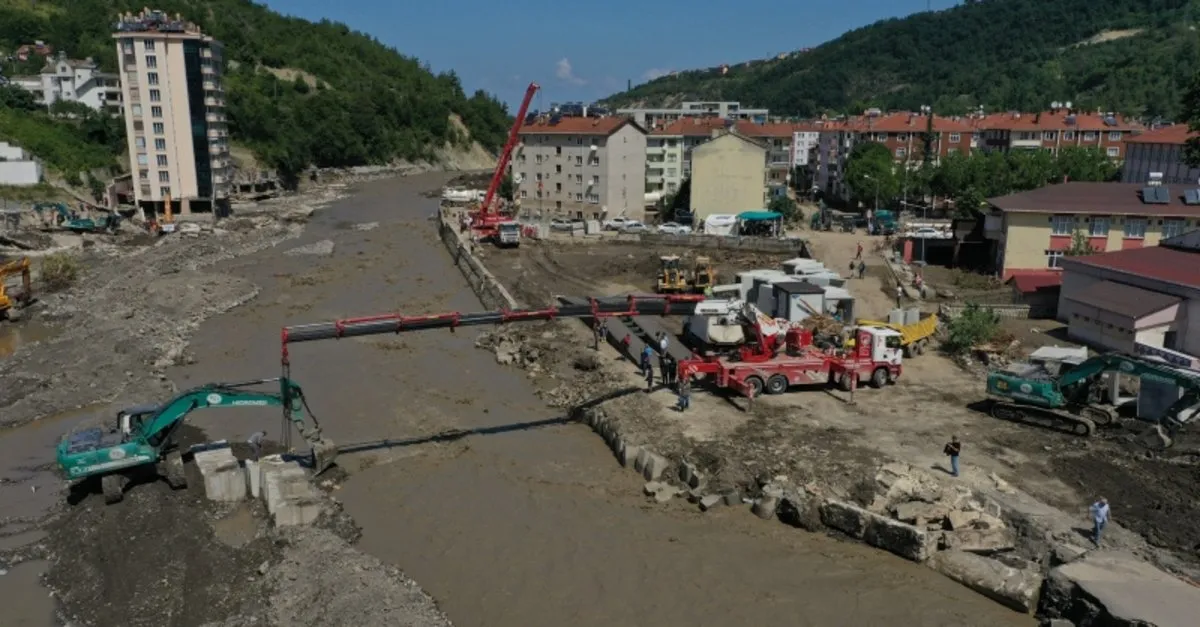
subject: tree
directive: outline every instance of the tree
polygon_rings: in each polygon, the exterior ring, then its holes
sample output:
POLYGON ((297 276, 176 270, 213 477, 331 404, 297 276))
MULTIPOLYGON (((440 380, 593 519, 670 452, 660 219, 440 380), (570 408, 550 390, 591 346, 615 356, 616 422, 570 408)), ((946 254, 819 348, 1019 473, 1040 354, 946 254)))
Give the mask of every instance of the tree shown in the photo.
POLYGON ((791 174, 791 185, 793 190, 800 194, 805 195, 811 194, 814 181, 812 172, 806 167, 798 165, 793 167, 791 174))
POLYGON ((1188 138, 1184 148, 1184 160, 1191 168, 1200 167, 1200 135, 1194 134, 1200 133, 1200 72, 1195 72, 1190 84, 1183 96, 1182 109, 1182 120, 1188 124, 1189 131, 1194 135, 1188 138))
POLYGON ((1063 253, 1068 256, 1079 256, 1096 254, 1098 251, 1093 247, 1085 234, 1080 230, 1076 230, 1072 235, 1072 239, 1070 247, 1063 253))
POLYGON ((690 192, 691 182, 689 177, 683 181, 675 193, 663 198, 662 202, 664 206, 660 209, 659 216, 660 222, 670 222, 675 221, 678 211, 690 212, 690 192))
POLYGON ((31 92, 14 85, 0 85, 0 108, 6 108, 25 111, 36 111, 42 109, 41 105, 38 105, 35 98, 31 92))
POLYGON ((875 198, 880 203, 886 203, 896 196, 899 189, 892 154, 885 145, 874 142, 860 142, 854 146, 847 160, 846 171, 846 182, 854 197, 872 206, 876 205, 875 198))
POLYGON ((1117 180, 1121 170, 1103 151, 1095 147, 1069 147, 1061 150, 1057 159, 1057 178, 1064 178, 1071 181, 1112 181, 1117 180))
POLYGON ((804 218, 803 214, 794 201, 785 195, 780 195, 771 199, 767 209, 782 215, 785 222, 800 221, 804 218))
POLYGON ((942 347, 951 354, 959 354, 970 350, 993 339, 999 330, 1000 318, 991 308, 984 308, 975 303, 968 303, 960 315, 949 322, 947 338, 942 347))
POLYGON ((499 189, 499 193, 502 198, 507 201, 512 202, 515 197, 515 192, 516 186, 511 172, 505 174, 500 183, 499 189))

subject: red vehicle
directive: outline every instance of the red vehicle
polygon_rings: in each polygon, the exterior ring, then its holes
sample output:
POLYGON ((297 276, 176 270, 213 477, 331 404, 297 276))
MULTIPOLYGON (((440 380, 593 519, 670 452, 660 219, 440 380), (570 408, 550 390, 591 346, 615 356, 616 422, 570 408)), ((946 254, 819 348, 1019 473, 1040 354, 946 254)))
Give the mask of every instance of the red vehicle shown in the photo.
POLYGON ((760 335, 759 345, 746 345, 737 357, 705 357, 682 361, 679 365, 680 381, 696 375, 712 375, 714 384, 720 388, 731 388, 748 397, 786 392, 793 385, 822 385, 835 384, 847 391, 867 381, 874 387, 882 387, 898 378, 901 373, 902 350, 900 333, 883 327, 861 326, 856 328, 853 347, 845 349, 819 349, 812 345, 812 333, 801 329, 788 329, 782 349, 765 340, 773 336, 760 335))
POLYGON ((516 116, 505 145, 500 154, 487 191, 478 209, 471 214, 471 227, 480 240, 491 241, 498 245, 515 246, 519 244, 520 226, 510 218, 500 213, 498 193, 501 182, 507 170, 514 149, 519 140, 519 133, 523 124, 533 97, 540 87, 535 83, 531 83, 528 87, 516 116))

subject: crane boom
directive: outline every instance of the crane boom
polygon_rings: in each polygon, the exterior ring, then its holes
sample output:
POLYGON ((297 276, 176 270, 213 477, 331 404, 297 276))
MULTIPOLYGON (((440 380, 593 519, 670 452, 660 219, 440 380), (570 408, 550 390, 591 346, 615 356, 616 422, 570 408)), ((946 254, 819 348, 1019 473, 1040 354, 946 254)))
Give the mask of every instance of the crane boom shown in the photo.
POLYGON ((402 314, 390 314, 284 327, 281 336, 285 362, 287 358, 287 345, 293 343, 381 334, 465 326, 493 325, 565 318, 592 318, 675 315, 692 315, 696 304, 705 298, 701 295, 631 296, 626 298, 592 299, 586 304, 557 306, 540 309, 501 310, 467 313, 454 312, 439 314, 406 316, 402 314))
POLYGON ((476 223, 487 229, 494 226, 495 216, 499 212, 492 212, 492 205, 495 200, 495 196, 506 171, 513 151, 519 138, 519 132, 524 123, 531 102, 539 87, 538 83, 530 83, 527 89, 517 114, 505 145, 498 159, 497 165, 476 218, 476 223))

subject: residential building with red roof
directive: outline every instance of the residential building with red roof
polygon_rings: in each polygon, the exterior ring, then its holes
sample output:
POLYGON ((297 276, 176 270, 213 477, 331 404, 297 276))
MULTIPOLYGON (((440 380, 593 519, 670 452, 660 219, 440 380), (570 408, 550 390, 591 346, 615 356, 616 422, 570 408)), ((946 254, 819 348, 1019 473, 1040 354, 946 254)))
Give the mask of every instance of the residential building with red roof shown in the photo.
POLYGON ((970 122, 980 133, 979 149, 984 152, 1018 150, 1047 150, 1056 154, 1064 147, 1092 147, 1101 150, 1111 159, 1122 161, 1125 157, 1125 141, 1144 128, 1140 123, 1117 114, 1083 112, 1065 108, 1054 108, 1047 111, 1031 113, 1012 112, 973 117, 970 122))
POLYGON ((1067 323, 1069 336, 1101 349, 1143 354, 1161 358, 1179 367, 1200 369, 1200 292, 1200 232, 1194 231, 1164 241, 1158 246, 1131 249, 1093 255, 1070 257, 1064 260, 1058 310, 1058 318, 1067 323))
POLYGON ((520 140, 510 166, 522 210, 545 216, 553 215, 598 220, 620 217, 642 220, 644 216, 647 134, 639 125, 625 117, 553 117, 539 117, 519 129, 520 140))
POLYGON ((1136 134, 1126 139, 1126 158, 1122 168, 1122 182, 1133 183, 1147 183, 1153 178, 1165 184, 1195 184, 1200 182, 1200 169, 1189 165, 1184 161, 1183 152, 1187 140, 1198 135, 1189 131, 1187 125, 1177 124, 1136 134))
POLYGON ((984 235, 992 244, 996 268, 1005 280, 1025 274, 1041 276, 1047 271, 1060 271, 1077 234, 1081 234, 1093 250, 1102 252, 1154 247, 1162 241, 1200 228, 1200 191, 1181 187, 1158 186, 1150 187, 1137 184, 1085 182, 1069 182, 990 199, 991 211, 985 216, 984 235))
POLYGON ((743 136, 755 139, 767 146, 766 162, 768 187, 774 188, 774 194, 785 193, 792 169, 796 123, 772 123, 758 124, 750 122, 740 122, 735 125, 736 131, 743 136))
POLYGON ((646 167, 646 193, 663 195, 675 193, 684 180, 691 176, 691 160, 692 150, 733 126, 734 122, 718 117, 684 117, 650 131, 647 140, 646 167))

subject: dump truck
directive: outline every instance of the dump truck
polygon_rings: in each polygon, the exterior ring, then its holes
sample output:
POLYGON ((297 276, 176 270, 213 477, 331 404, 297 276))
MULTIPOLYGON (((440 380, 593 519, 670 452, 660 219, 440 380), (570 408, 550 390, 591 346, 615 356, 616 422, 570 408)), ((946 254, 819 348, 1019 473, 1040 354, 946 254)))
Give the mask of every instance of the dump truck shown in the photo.
POLYGON ((891 329, 900 333, 905 356, 910 358, 924 353, 938 328, 938 318, 936 314, 928 313, 922 313, 919 321, 909 324, 896 324, 882 321, 862 320, 857 321, 858 325, 881 327, 891 329))

